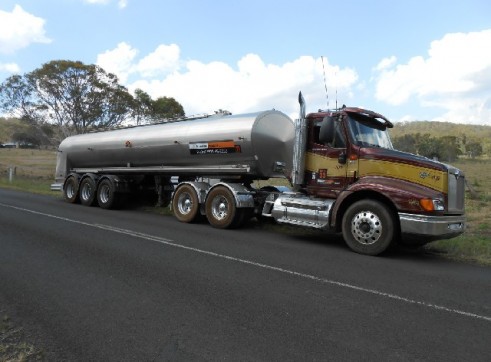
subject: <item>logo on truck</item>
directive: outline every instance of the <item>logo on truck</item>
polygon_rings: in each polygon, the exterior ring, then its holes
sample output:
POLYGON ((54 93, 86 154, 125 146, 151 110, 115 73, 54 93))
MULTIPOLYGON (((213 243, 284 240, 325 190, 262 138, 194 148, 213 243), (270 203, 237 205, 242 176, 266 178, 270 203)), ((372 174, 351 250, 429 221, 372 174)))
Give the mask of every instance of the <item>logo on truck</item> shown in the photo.
POLYGON ((189 149, 191 154, 196 155, 222 154, 237 153, 241 152, 241 145, 236 145, 234 141, 228 140, 226 141, 200 142, 189 143, 189 149))

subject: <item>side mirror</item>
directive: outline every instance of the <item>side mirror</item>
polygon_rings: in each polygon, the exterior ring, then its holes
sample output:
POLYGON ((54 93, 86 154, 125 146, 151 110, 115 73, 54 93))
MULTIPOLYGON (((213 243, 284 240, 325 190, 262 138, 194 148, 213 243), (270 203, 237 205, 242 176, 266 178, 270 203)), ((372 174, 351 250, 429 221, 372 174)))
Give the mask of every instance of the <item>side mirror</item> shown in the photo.
POLYGON ((343 153, 339 154, 338 159, 338 163, 341 164, 346 164, 347 160, 347 156, 345 152, 341 152, 343 153))
POLYGON ((335 122, 333 118, 331 117, 326 116, 323 120, 320 127, 319 134, 319 141, 324 144, 327 144, 332 142, 334 138, 335 122))

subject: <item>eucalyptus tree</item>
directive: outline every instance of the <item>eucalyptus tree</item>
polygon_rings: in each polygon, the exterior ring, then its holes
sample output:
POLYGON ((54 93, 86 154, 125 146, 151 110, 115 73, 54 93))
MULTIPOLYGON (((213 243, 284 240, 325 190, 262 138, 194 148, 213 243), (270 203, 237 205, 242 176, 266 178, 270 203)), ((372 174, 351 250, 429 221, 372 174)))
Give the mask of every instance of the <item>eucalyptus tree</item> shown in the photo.
POLYGON ((132 113, 134 100, 125 87, 119 84, 116 76, 95 65, 87 65, 77 61, 58 60, 46 63, 39 68, 22 76, 16 75, 10 77, 0 85, 0 107, 12 115, 24 120, 35 123, 46 122, 57 125, 62 130, 63 136, 116 127, 125 121, 132 113))

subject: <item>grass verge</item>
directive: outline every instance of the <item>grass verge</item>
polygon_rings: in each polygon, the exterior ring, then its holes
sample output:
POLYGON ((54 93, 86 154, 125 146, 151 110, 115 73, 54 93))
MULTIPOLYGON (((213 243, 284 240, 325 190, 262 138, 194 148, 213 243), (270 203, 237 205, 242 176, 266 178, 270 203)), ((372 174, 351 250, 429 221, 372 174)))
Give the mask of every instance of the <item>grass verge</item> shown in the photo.
POLYGON ((54 182, 49 180, 36 178, 24 178, 16 177, 11 183, 7 177, 0 177, 0 188, 10 189, 15 190, 24 191, 38 194, 51 195, 53 196, 61 194, 50 190, 50 185, 54 182))

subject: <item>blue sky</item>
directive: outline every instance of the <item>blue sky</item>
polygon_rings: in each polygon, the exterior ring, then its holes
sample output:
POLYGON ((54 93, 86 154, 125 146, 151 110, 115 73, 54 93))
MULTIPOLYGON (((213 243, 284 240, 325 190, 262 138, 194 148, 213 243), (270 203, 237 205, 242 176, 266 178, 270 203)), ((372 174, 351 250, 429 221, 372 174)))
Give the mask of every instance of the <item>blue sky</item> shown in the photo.
POLYGON ((24 74, 52 60, 79 60, 87 64, 98 64, 107 71, 115 73, 131 92, 140 87, 154 98, 164 96, 173 97, 183 105, 187 114, 210 113, 221 108, 237 113, 275 108, 295 117, 298 111, 297 94, 301 89, 306 99, 308 111, 340 105, 362 106, 383 114, 393 121, 429 120, 491 125, 491 2, 487 0, 414 0, 410 1, 382 0, 301 0, 16 0, 0 0, 0 82, 15 73, 24 74), (327 84, 328 96, 325 91, 324 76, 327 84))

